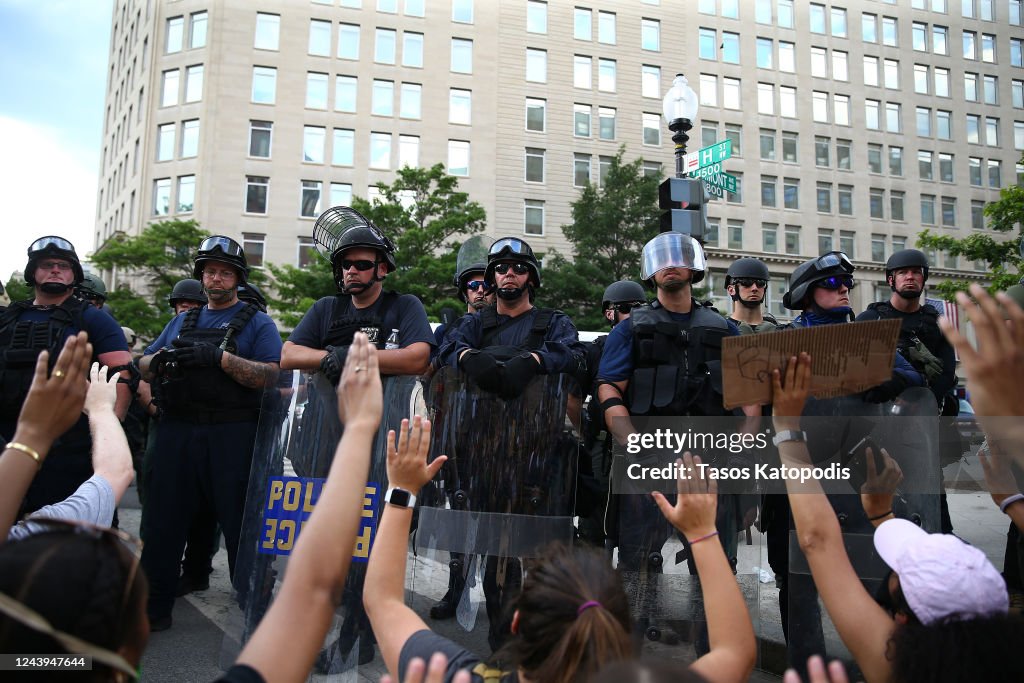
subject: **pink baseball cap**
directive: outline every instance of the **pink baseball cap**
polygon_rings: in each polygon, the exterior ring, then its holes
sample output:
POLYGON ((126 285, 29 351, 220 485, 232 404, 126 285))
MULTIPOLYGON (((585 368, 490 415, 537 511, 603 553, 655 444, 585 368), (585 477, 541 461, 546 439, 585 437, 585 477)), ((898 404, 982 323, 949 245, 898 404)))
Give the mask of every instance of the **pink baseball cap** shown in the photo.
POLYGON ((922 624, 929 625, 950 617, 961 620, 1006 614, 1010 605, 1004 580, 982 551, 949 534, 930 534, 908 520, 893 519, 883 523, 875 530, 874 543, 876 550, 889 567, 898 574, 901 590, 914 614, 922 624))

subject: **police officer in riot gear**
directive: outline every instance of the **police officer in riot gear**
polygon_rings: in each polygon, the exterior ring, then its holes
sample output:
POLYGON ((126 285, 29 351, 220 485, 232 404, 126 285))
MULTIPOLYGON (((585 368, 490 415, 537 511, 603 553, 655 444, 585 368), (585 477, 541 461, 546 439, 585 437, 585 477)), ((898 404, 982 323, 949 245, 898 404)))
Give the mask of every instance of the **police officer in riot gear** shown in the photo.
POLYGON ((267 302, 262 292, 257 286, 250 282, 247 282, 239 287, 238 296, 240 300, 248 303, 252 303, 257 306, 261 312, 267 313, 267 302))
POLYGON ((85 275, 83 281, 76 286, 76 295, 82 300, 99 309, 103 309, 107 298, 107 289, 103 280, 95 274, 90 273, 85 275))
POLYGON ((147 508, 142 527, 146 541, 141 560, 150 582, 148 612, 152 631, 170 628, 171 614, 177 588, 179 564, 191 520, 202 503, 212 506, 223 531, 232 579, 240 534, 250 466, 264 388, 276 381, 281 345, 279 333, 273 321, 253 305, 238 301, 237 289, 249 272, 242 247, 231 238, 217 235, 204 239, 195 258, 194 277, 202 280, 209 304, 174 317, 139 362, 144 380, 160 383, 161 425, 147 484, 147 508))
POLYGON ((198 280, 194 279, 182 279, 176 283, 168 296, 168 302, 176 315, 193 308, 198 308, 208 303, 208 299, 203 289, 202 283, 198 280))
POLYGON ((728 319, 738 327, 741 334, 775 330, 778 326, 778 321, 770 314, 764 311, 768 284, 770 280, 770 274, 766 265, 757 258, 744 257, 733 262, 728 269, 725 280, 725 288, 733 302, 732 311, 728 319))
MULTIPOLYGON (((48 350, 52 365, 69 336, 85 330, 93 347, 94 360, 116 371, 123 371, 131 361, 125 338, 118 323, 107 314, 73 296, 74 287, 83 281, 84 273, 74 245, 59 236, 45 236, 34 241, 27 250, 28 260, 24 270, 25 281, 33 290, 33 299, 13 303, 0 314, 0 435, 9 439, 13 434, 21 407, 33 378, 36 359, 40 351, 48 350)), ((87 418, 83 415, 76 424, 58 439, 26 495, 21 512, 32 512, 43 506, 63 500, 92 475, 91 440, 87 418)), ((118 384, 116 414, 123 420, 130 399, 130 392, 126 384, 118 384)))
POLYGON ((352 339, 356 331, 363 331, 377 348, 381 374, 389 375, 419 375, 427 369, 434 339, 422 303, 413 295, 401 295, 383 288, 385 277, 396 269, 395 244, 365 217, 348 207, 333 207, 321 214, 314 227, 313 237, 319 248, 331 261, 338 294, 318 300, 295 328, 283 346, 282 369, 321 370, 334 384, 338 381, 352 339))

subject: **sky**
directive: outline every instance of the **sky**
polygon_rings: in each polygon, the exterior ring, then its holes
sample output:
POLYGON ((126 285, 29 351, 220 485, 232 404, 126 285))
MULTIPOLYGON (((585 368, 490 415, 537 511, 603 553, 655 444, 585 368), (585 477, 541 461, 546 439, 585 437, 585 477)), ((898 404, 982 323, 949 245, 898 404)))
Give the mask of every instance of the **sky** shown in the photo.
POLYGON ((24 269, 28 244, 41 235, 58 234, 70 240, 83 260, 93 249, 95 212, 101 148, 112 0, 0 0, 0 221, 0 277, 5 284, 12 272, 24 269))

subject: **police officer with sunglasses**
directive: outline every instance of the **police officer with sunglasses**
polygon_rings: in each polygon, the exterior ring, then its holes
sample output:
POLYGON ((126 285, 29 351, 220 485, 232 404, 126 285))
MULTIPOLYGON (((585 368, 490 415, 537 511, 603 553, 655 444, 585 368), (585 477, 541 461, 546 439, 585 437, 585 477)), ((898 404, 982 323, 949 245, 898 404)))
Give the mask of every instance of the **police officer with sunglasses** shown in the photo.
POLYGON ((415 296, 383 289, 386 277, 396 269, 396 245, 365 217, 349 207, 331 207, 321 215, 314 226, 313 237, 320 253, 330 259, 338 294, 320 299, 310 308, 285 342, 282 357, 282 369, 321 370, 334 385, 338 382, 354 335, 359 331, 365 332, 377 350, 381 375, 420 375, 427 369, 434 339, 423 305, 415 296))
POLYGON ((737 325, 741 334, 747 334, 772 331, 778 328, 778 322, 771 314, 764 311, 767 289, 771 277, 766 265, 760 259, 745 257, 734 261, 728 269, 725 280, 725 288, 733 302, 732 312, 727 319, 737 325))

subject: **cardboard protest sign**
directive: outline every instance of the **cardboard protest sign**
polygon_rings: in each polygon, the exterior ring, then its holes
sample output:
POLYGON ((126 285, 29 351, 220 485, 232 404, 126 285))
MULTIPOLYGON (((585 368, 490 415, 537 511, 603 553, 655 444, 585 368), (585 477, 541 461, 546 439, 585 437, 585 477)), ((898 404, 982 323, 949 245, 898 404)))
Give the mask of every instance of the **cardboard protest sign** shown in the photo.
POLYGON ((805 351, 812 356, 811 394, 819 399, 857 393, 891 379, 900 325, 898 318, 821 326, 725 338, 722 351, 722 361, 725 408, 733 408, 742 405, 770 403, 772 390, 772 370, 784 368, 789 358, 805 351))

